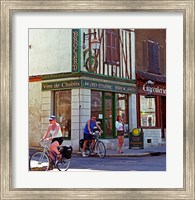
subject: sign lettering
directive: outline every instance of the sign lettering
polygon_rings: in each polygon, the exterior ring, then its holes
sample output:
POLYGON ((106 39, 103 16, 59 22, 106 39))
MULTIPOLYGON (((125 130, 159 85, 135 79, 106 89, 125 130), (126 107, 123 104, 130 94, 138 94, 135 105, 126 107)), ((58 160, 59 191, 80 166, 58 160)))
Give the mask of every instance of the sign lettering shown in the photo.
POLYGON ((126 86, 118 84, 108 83, 101 82, 89 80, 83 79, 80 79, 76 80, 61 81, 55 82, 48 82, 42 83, 42 90, 54 90, 72 88, 79 87, 84 88, 95 89, 105 91, 117 92, 126 93, 136 93, 136 88, 133 84, 133 86, 126 86))
POLYGON ((78 46, 79 42, 79 30, 77 29, 73 29, 72 32, 72 72, 77 72, 78 70, 79 61, 78 56, 79 52, 78 51, 79 49, 78 48, 79 44, 78 46))
POLYGON ((160 94, 158 93, 163 94, 167 95, 166 94, 166 88, 158 86, 155 87, 154 85, 154 87, 146 85, 145 83, 142 88, 144 92, 154 93, 155 94, 160 94))

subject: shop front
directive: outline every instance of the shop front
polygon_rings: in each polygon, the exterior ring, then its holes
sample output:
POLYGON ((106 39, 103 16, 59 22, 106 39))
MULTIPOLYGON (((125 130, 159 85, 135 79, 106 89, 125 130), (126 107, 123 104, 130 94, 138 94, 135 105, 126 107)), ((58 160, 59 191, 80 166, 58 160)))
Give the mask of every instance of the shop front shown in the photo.
POLYGON ((136 78, 137 76, 137 121, 138 127, 143 129, 144 133, 144 146, 158 145, 161 144, 166 141, 166 77, 164 76, 141 71, 137 71, 136 78))
POLYGON ((130 130, 137 126, 136 111, 136 86, 135 81, 123 81, 121 82, 113 80, 103 80, 99 78, 93 78, 85 76, 77 77, 76 76, 71 78, 48 80, 43 78, 41 82, 42 94, 42 112, 41 110, 42 122, 41 126, 44 133, 48 125, 48 116, 44 113, 51 113, 56 115, 58 124, 60 124, 63 136, 66 144, 71 144, 76 152, 79 150, 79 141, 83 136, 83 129, 88 119, 92 116, 96 116, 97 120, 104 131, 101 137, 107 148, 117 149, 117 144, 115 124, 117 115, 121 115, 123 117, 126 130, 130 130))

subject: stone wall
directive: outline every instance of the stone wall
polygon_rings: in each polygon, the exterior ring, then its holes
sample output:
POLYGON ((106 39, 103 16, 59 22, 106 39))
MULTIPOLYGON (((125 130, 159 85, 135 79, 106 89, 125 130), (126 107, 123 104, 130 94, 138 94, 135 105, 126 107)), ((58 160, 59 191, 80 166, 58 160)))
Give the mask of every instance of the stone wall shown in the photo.
POLYGON ((73 151, 79 151, 79 140, 83 138, 83 130, 87 120, 90 119, 90 115, 91 111, 90 109, 91 99, 91 91, 88 89, 72 89, 71 92, 72 92, 71 101, 71 141, 64 141, 63 144, 70 145, 73 147, 73 151))
POLYGON ((42 101, 41 94, 42 96, 41 86, 41 82, 32 82, 30 83, 29 84, 29 111, 29 134, 28 132, 29 138, 29 145, 32 146, 37 146, 39 141, 41 137, 42 121, 42 101))
POLYGON ((144 135, 144 148, 147 147, 152 146, 156 146, 161 144, 162 142, 161 133, 161 129, 143 129, 144 135))

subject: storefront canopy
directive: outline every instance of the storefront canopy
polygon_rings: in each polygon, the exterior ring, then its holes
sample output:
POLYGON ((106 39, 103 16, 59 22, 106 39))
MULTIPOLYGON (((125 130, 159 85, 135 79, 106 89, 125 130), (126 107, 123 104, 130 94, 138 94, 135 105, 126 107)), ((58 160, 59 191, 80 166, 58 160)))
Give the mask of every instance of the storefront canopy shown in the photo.
POLYGON ((166 83, 166 76, 155 74, 143 71, 138 70, 136 71, 137 79, 145 80, 149 80, 161 83, 166 83))

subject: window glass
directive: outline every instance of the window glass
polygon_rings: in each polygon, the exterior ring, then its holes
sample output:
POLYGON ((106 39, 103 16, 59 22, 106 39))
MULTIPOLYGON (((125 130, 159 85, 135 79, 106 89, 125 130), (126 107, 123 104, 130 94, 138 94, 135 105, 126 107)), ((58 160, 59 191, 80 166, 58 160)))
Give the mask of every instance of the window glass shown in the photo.
POLYGON ((96 120, 98 121, 102 121, 103 116, 102 109, 102 92, 96 91, 91 91, 91 116, 96 116, 96 120))
POLYGON ((54 107, 55 113, 57 120, 61 127, 63 137, 70 138, 71 136, 71 91, 69 90, 65 91, 58 91, 54 93, 55 98, 54 107))
POLYGON ((156 126, 156 113, 155 98, 145 98, 145 96, 140 96, 140 112, 141 122, 141 126, 148 127, 156 126))

